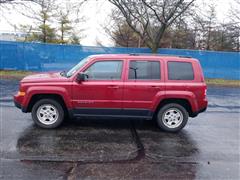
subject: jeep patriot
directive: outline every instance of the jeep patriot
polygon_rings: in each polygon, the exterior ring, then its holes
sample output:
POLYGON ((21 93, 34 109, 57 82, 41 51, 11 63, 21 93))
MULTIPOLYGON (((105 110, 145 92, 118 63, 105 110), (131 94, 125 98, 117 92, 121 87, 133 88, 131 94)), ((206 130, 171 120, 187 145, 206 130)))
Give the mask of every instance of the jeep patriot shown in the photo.
POLYGON ((195 117, 200 113, 206 110, 207 106, 207 89, 200 64, 196 59, 186 57, 153 55, 135 54, 128 54, 124 55, 116 54, 107 54, 103 55, 92 55, 82 60, 75 66, 67 72, 34 74, 26 77, 21 80, 18 93, 14 97, 14 102, 16 106, 26 113, 31 112, 32 118, 37 125, 43 128, 56 128, 63 122, 66 117, 72 118, 79 117, 94 117, 115 118, 119 119, 124 118, 155 120, 161 129, 168 132, 176 132, 182 129, 186 124, 189 117, 195 117))

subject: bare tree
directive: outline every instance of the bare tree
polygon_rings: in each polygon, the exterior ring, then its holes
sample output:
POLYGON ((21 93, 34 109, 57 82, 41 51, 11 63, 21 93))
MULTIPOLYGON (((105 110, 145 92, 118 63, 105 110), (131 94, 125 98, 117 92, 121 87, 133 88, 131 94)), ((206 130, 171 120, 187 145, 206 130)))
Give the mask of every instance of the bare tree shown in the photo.
POLYGON ((149 47, 152 49, 152 52, 156 52, 159 46, 159 44, 163 36, 166 29, 181 15, 192 5, 195 0, 109 0, 121 13, 130 27, 136 32, 147 45, 149 47))
POLYGON ((236 22, 240 23, 240 0, 234 0, 234 2, 231 6, 230 12, 231 18, 234 22, 236 22))
MULTIPOLYGON (((109 21, 106 22, 103 27, 105 30, 108 36, 112 39, 116 46, 131 47, 147 47, 146 43, 141 39, 141 36, 134 31, 128 24, 118 11, 114 10, 109 16, 109 21)), ((159 44, 159 47, 168 48, 178 48, 191 49, 195 49, 195 31, 194 31, 190 28, 188 23, 189 21, 189 13, 185 13, 184 16, 182 15, 169 27, 166 30, 159 44)))
POLYGON ((210 50, 214 50, 214 45, 216 41, 215 37, 214 39, 214 34, 216 34, 217 28, 217 27, 219 24, 217 21, 216 12, 215 7, 217 6, 213 3, 211 3, 207 5, 204 4, 205 10, 204 12, 201 7, 194 10, 197 11, 193 14, 192 15, 196 31, 197 31, 198 35, 197 39, 198 43, 198 48, 203 49, 210 50))
POLYGON ((168 32, 170 35, 171 48, 190 49, 195 49, 196 47, 196 31, 189 21, 188 16, 180 16, 173 24, 169 29, 168 32))
POLYGON ((61 10, 60 9, 58 21, 60 25, 60 39, 61 43, 66 43, 65 39, 65 35, 72 29, 71 22, 69 19, 69 11, 65 12, 65 13, 61 10))
POLYGON ((4 9, 5 12, 12 11, 13 9, 18 13, 30 19, 31 19, 32 23, 28 24, 15 25, 8 21, 7 16, 4 16, 4 13, 2 13, 6 21, 14 27, 16 26, 18 30, 22 31, 26 34, 30 34, 24 39, 27 41, 35 41, 57 43, 79 43, 81 37, 80 33, 84 30, 78 25, 84 21, 84 17, 80 13, 82 6, 86 0, 62 0, 60 4, 58 0, 0 0, 0 7, 4 9))
POLYGON ((0 4, 3 4, 13 2, 15 0, 0 0, 0 4))
POLYGON ((85 2, 85 0, 81 0, 83 1, 67 1, 61 4, 58 9, 57 12, 57 21, 59 26, 58 30, 60 31, 60 38, 59 42, 62 43, 72 43, 79 44, 82 36, 77 33, 77 31, 83 32, 81 31, 83 31, 82 27, 81 29, 78 28, 80 23, 86 22, 85 21, 85 17, 79 14, 80 9, 81 11, 82 6, 85 2))
POLYGON ((112 39, 114 39, 115 43, 116 46, 133 47, 141 47, 145 45, 141 43, 141 37, 129 27, 127 23, 122 23, 124 24, 119 24, 118 23, 117 28, 114 32, 113 30, 111 34, 112 39))
POLYGON ((54 42, 54 41, 56 38, 56 34, 55 29, 51 27, 52 18, 54 17, 56 8, 55 0, 38 0, 38 3, 37 1, 38 8, 36 9, 34 8, 30 9, 31 13, 27 12, 23 14, 28 17, 33 19, 37 25, 37 27, 35 27, 35 31, 38 33, 34 33, 33 36, 38 40, 45 43, 48 42, 54 42))
POLYGON ((231 28, 232 32, 234 32, 233 34, 235 35, 233 40, 236 47, 236 50, 239 51, 240 51, 240 0, 234 0, 234 1, 231 5, 231 10, 230 8, 229 16, 231 20, 231 22, 229 22, 229 27, 231 28))
POLYGON ((32 20, 33 24, 20 24, 20 28, 17 28, 22 31, 23 30, 26 34, 26 29, 30 29, 29 33, 31 34, 27 36, 26 40, 29 41, 38 41, 46 43, 47 42, 55 42, 56 38, 56 30, 52 26, 53 19, 51 19, 55 16, 56 10, 56 3, 55 5, 56 0, 36 0, 32 1, 24 0, 16 0, 11 2, 14 2, 9 6, 10 10, 14 10, 21 15, 22 15, 32 20), (26 3, 26 2, 30 2, 31 3, 26 3))
POLYGON ((113 11, 109 16, 109 21, 105 22, 103 26, 103 28, 108 36, 112 39, 115 45, 115 46, 126 47, 141 47, 145 46, 144 42, 142 41, 140 36, 130 27, 129 26, 125 19, 121 17, 121 15, 119 11, 113 10, 113 11))
POLYGON ((4 4, 17 3, 15 4, 19 3, 30 2, 36 2, 39 0, 0 0, 0 4, 4 4))
POLYGON ((8 19, 7 15, 5 15, 5 11, 6 12, 12 11, 12 9, 16 9, 20 7, 23 9, 29 9, 29 8, 31 4, 36 4, 34 3, 38 1, 39 0, 0 0, 0 14, 1 18, 4 18, 10 25, 14 27, 15 26, 17 25, 11 23, 8 19))
POLYGON ((0 9, 3 10, 5 9, 8 10, 11 8, 20 7, 29 7, 29 5, 36 3, 40 2, 38 1, 40 0, 0 0, 0 9))

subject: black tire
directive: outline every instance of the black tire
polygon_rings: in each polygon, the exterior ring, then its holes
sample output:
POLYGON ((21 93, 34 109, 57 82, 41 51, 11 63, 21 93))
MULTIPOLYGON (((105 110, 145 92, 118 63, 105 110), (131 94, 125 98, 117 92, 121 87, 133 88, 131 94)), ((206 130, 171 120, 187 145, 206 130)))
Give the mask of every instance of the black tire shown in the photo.
POLYGON ((159 127, 163 130, 167 132, 177 132, 184 128, 187 123, 188 119, 188 113, 184 107, 178 104, 174 103, 164 105, 158 112, 157 115, 157 122, 159 127), (174 121, 172 122, 167 119, 164 120, 165 112, 167 116, 167 113, 171 114, 169 112, 169 111, 176 112, 178 116, 179 115, 182 116, 176 119, 181 119, 183 120, 179 122, 179 124, 174 121), (171 125, 166 126, 169 122, 171 125), (168 127, 171 126, 173 127, 168 127))
MULTIPOLYGON (((48 129, 52 129, 57 127, 60 126, 64 119, 64 112, 63 108, 58 101, 57 101, 53 99, 42 99, 38 101, 34 104, 34 105, 32 109, 32 118, 35 123, 36 124, 40 127, 48 129), (42 105, 42 107, 45 105, 49 105, 53 107, 57 113, 58 115, 56 119, 55 119, 53 123, 49 124, 45 124, 39 120, 38 116, 37 115, 38 110, 42 105)), ((47 120, 45 121, 50 121, 48 120, 47 120)), ((55 115, 54 117, 56 117, 55 115)))

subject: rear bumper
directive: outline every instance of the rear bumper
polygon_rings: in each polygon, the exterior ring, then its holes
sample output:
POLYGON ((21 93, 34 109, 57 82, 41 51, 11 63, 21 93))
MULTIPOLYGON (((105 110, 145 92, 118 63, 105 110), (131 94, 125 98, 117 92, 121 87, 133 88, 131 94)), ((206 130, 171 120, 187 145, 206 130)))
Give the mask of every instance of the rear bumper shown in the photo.
POLYGON ((207 109, 207 107, 204 108, 199 110, 200 111, 194 112, 189 116, 191 117, 195 117, 200 113, 205 112, 207 109))
POLYGON ((194 112, 189 116, 191 117, 195 117, 200 113, 205 112, 207 110, 208 102, 206 99, 202 102, 201 103, 201 107, 198 111, 194 112))
POLYGON ((199 111, 198 110, 198 114, 206 111, 207 109, 207 107, 204 108, 199 111))

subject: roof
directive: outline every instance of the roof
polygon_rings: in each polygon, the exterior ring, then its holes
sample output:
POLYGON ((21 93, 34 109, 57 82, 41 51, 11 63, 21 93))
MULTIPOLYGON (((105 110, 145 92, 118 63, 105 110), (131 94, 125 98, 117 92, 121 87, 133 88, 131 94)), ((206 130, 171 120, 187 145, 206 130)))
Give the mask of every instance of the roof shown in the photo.
POLYGON ((176 55, 160 54, 150 54, 150 53, 148 54, 144 53, 146 54, 140 53, 134 53, 130 54, 102 54, 90 55, 93 57, 102 57, 104 58, 109 57, 114 58, 112 57, 120 58, 118 57, 125 58, 133 58, 134 56, 134 59, 138 58, 145 59, 143 58, 148 58, 148 60, 151 56, 151 59, 156 59, 160 57, 160 58, 167 59, 171 59, 172 61, 173 57, 175 59, 180 59, 178 60, 183 59, 194 60, 194 58, 188 56, 176 55))

